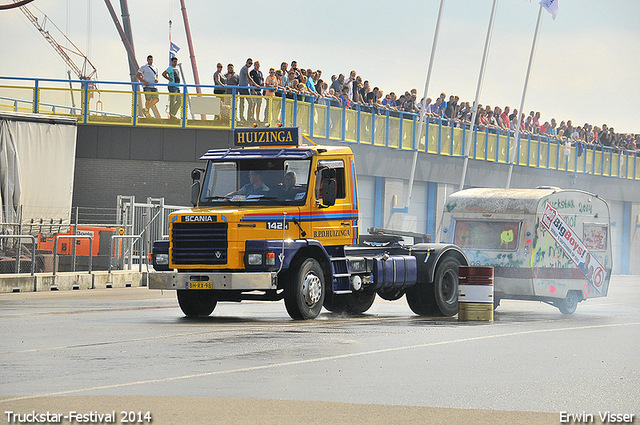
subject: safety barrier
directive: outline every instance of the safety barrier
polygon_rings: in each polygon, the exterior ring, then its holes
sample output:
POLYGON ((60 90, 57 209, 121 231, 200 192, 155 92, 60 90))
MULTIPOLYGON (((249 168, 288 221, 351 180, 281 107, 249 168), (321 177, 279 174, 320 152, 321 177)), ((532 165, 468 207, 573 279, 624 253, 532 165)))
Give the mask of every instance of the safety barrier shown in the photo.
MULTIPOLYGON (((114 245, 113 243, 114 239, 129 239, 140 240, 142 245, 143 235, 112 235, 110 239, 109 247, 109 251, 110 255, 108 266, 108 273, 111 274, 112 272, 112 262, 114 250, 114 245)), ((142 265, 144 256, 140 254, 139 268, 139 272, 142 272, 142 265)))
MULTIPOLYGON (((88 273, 90 274, 92 273, 93 243, 93 237, 84 235, 56 235, 55 237, 53 253, 53 274, 55 277, 57 270, 57 255, 58 257, 57 248, 59 239, 73 239, 74 241, 77 239, 89 239, 89 251, 90 255, 88 257, 88 273)), ((75 272, 75 262, 72 267, 75 272)))
MULTIPOLYGON (((35 272, 35 262, 36 242, 36 238, 32 235, 0 235, 0 239, 31 239, 32 243, 31 258, 31 276, 34 276, 35 272)), ((20 243, 16 250, 16 273, 20 273, 20 265, 21 261, 20 248, 20 243)))
MULTIPOLYGON (((139 83, 71 81, 67 80, 0 77, 0 110, 7 110, 78 117, 78 122, 118 125, 235 129, 239 127, 284 125, 300 127, 305 134, 332 140, 457 157, 465 157, 468 124, 430 117, 424 125, 421 139, 417 140, 419 120, 416 114, 385 110, 357 104, 353 110, 334 106, 330 100, 301 95, 264 96, 242 94, 245 87, 229 86, 226 94, 194 93, 197 89, 213 92, 215 85, 181 85, 179 94, 160 93, 160 103, 146 117, 142 112, 144 96, 139 83), (168 116, 170 97, 179 97, 182 114, 175 119, 163 118, 168 116), (251 108, 258 112, 256 116, 248 117, 251 108), (74 84, 81 88, 69 88, 74 84)), ((588 145, 574 146, 565 152, 565 146, 554 139, 540 135, 522 134, 517 142, 512 131, 474 127, 469 157, 473 159, 508 164, 512 156, 514 165, 635 180, 640 179, 640 166, 636 152, 588 145)), ((161 90, 167 85, 158 84, 161 90)))

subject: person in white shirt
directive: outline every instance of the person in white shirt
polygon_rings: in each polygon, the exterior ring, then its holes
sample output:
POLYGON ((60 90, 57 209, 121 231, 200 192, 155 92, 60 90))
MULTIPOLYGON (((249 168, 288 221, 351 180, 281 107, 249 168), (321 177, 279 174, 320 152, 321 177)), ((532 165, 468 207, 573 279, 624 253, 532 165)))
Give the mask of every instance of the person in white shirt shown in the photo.
POLYGON ((145 92, 145 108, 142 109, 145 116, 149 117, 149 110, 157 104, 159 100, 158 91, 155 85, 158 81, 158 69, 153 64, 153 56, 149 55, 147 58, 147 63, 140 68, 137 73, 137 79, 144 84, 143 90, 145 92))
POLYGON ((348 80, 344 82, 344 86, 348 86, 349 90, 349 98, 353 100, 353 86, 356 79, 356 71, 352 70, 350 73, 348 80))

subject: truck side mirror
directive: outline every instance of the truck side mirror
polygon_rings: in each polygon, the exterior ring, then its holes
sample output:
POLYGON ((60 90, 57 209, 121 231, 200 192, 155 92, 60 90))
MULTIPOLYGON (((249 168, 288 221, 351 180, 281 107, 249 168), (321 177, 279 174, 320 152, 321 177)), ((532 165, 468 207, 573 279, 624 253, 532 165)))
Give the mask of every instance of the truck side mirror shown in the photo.
POLYGON ((194 207, 198 206, 198 202, 200 191, 200 181, 202 174, 205 170, 201 168, 194 168, 191 173, 191 177, 194 183, 191 186, 191 202, 194 207))
POLYGON ((200 184, 199 180, 195 180, 191 186, 191 202, 194 207, 198 206, 198 202, 200 191, 200 184))
POLYGON ((324 168, 321 170, 322 194, 322 204, 328 206, 336 205, 335 204, 337 193, 337 186, 336 181, 337 173, 335 169, 331 168, 324 168))
POLYGON ((198 168, 194 168, 191 173, 191 177, 193 181, 199 181, 201 178, 201 173, 205 170, 198 168))
POLYGON ((337 192, 337 187, 336 180, 330 179, 323 181, 322 192, 322 202, 324 205, 331 206, 335 205, 336 198, 337 192))
POLYGON ((335 179, 337 175, 336 169, 332 168, 322 168, 321 171, 321 178, 324 179, 335 179))

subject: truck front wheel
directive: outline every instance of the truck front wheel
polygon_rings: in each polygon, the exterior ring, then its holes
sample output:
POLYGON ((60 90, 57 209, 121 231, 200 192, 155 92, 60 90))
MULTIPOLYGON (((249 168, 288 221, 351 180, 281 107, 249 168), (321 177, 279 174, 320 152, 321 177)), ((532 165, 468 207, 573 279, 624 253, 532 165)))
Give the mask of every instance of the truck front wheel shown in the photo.
POLYGON ((322 308, 325 296, 325 282, 323 270, 318 261, 312 258, 306 258, 293 273, 291 277, 286 284, 284 301, 286 309, 291 318, 299 320, 313 319, 318 316, 322 308))
POLYGON ((214 292, 207 290, 177 290, 177 297, 179 305, 183 313, 188 317, 206 317, 210 315, 216 307, 217 301, 214 292))

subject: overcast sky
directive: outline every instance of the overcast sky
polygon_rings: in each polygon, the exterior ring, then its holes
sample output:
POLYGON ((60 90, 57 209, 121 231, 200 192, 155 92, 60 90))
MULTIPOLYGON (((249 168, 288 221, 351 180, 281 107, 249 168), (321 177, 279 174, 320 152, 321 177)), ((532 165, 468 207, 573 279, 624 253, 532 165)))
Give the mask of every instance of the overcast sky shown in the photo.
MULTIPOLYGON (((353 70, 385 92, 403 92, 415 87, 422 96, 440 1, 326 0, 267 3, 263 0, 244 0, 240 2, 214 2, 210 0, 185 0, 201 84, 211 84, 216 62, 234 63, 238 71, 248 57, 261 61, 263 73, 285 61, 297 60, 300 67, 323 69, 323 78, 353 70)), ((524 109, 541 111, 543 121, 571 119, 574 124, 608 124, 620 132, 640 133, 638 102, 640 94, 640 0, 559 0, 559 13, 554 21, 545 10, 524 109)), ((428 96, 433 97, 444 91, 472 102, 476 90, 492 0, 446 0, 428 96)), ((519 107, 539 7, 536 0, 499 0, 480 104, 519 107)), ((93 62, 102 81, 128 81, 127 56, 103 0, 36 0, 28 6, 38 15, 36 7, 49 16, 93 62)), ((0 74, 6 76, 66 78, 66 65, 19 10, 0 11, 0 31, 6 47, 0 74)), ((137 61, 143 65, 146 55, 153 54, 161 71, 166 66, 168 55, 168 21, 173 20, 172 40, 182 49, 178 54, 190 84, 193 80, 179 0, 134 0, 129 3, 137 61)), ((114 8, 120 13, 119 0, 112 0, 114 8)))

